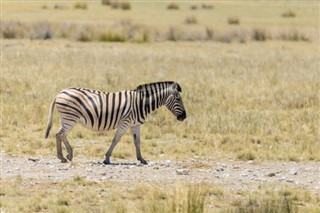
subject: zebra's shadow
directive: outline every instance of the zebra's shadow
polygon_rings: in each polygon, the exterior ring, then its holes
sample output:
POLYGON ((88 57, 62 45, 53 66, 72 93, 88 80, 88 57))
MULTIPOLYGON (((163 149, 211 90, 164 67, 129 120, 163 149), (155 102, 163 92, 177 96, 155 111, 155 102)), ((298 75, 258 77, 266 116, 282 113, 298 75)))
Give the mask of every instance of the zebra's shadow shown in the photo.
POLYGON ((116 162, 116 163, 105 164, 102 162, 91 162, 88 164, 92 165, 105 166, 140 166, 144 165, 140 163, 126 162, 118 162, 120 163, 116 162))

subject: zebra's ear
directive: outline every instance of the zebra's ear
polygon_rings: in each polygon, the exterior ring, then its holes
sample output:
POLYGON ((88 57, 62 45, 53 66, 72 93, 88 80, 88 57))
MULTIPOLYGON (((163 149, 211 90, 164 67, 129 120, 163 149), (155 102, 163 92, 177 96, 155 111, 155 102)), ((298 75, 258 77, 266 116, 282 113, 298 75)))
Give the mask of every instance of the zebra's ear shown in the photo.
POLYGON ((182 92, 180 85, 178 83, 174 82, 172 86, 173 90, 177 90, 178 92, 182 92))

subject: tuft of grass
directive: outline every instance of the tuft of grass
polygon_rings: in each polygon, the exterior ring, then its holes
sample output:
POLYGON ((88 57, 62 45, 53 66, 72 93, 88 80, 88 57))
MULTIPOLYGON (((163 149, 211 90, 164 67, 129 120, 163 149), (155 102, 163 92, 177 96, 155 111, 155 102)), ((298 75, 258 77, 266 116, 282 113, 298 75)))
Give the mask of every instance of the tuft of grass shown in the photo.
POLYGON ((110 5, 112 9, 116 9, 129 10, 131 9, 131 4, 129 2, 125 2, 111 1, 110 5))
POLYGON ((291 10, 288 10, 286 11, 281 14, 282 17, 287 18, 292 18, 296 17, 296 13, 291 10))
POLYGON ((125 36, 119 33, 103 33, 102 35, 101 33, 99 40, 105 42, 125 42, 127 40, 125 36))
POLYGON ((239 206, 229 212, 236 213, 253 213, 251 212, 258 213, 271 213, 275 212, 288 213, 293 213, 298 212, 298 210, 297 206, 295 206, 292 198, 288 196, 282 196, 278 197, 266 199, 260 198, 249 198, 246 202, 242 202, 239 206))
POLYGON ((238 17, 229 17, 227 21, 229 23, 227 24, 234 25, 239 25, 240 23, 240 21, 238 17))
POLYGON ((196 16, 190 16, 186 17, 186 18, 184 23, 187 24, 197 24, 198 22, 196 18, 194 17, 196 16))
POLYGON ((192 10, 197 10, 198 8, 198 6, 196 5, 191 5, 190 8, 192 10))
POLYGON ((101 4, 104 5, 110 6, 111 4, 111 0, 101 0, 101 4))
POLYGON ((252 34, 251 36, 252 40, 257 41, 266 41, 269 37, 267 31, 264 29, 258 28, 256 28, 252 30, 252 34))
POLYGON ((242 160, 246 161, 248 160, 252 160, 256 159, 256 155, 251 151, 240 151, 242 152, 238 153, 237 158, 238 160, 242 160))
POLYGON ((213 5, 207 4, 202 4, 202 8, 208 10, 210 10, 214 8, 213 5))
POLYGON ((131 10, 131 4, 128 2, 122 2, 120 7, 121 7, 122 10, 131 10))
POLYGON ((74 9, 80 9, 84 10, 88 9, 88 5, 86 3, 82 2, 78 2, 74 4, 74 9))
POLYGON ((170 3, 167 7, 168 10, 179 10, 180 8, 178 4, 174 3, 170 3))

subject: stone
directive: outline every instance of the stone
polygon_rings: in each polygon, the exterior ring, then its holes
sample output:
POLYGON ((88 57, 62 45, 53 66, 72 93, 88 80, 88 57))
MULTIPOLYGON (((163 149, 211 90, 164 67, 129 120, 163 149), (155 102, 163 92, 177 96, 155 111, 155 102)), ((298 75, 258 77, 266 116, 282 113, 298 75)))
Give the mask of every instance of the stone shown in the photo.
POLYGON ((176 174, 179 175, 189 175, 190 174, 190 170, 186 169, 176 169, 176 174))

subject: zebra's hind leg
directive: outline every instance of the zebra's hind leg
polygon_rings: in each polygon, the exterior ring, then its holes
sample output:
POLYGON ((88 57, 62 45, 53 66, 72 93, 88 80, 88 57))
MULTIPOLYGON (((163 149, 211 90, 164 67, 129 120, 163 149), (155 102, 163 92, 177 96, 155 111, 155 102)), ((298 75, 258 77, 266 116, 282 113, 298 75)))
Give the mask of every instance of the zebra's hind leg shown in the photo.
POLYGON ((63 157, 61 142, 62 142, 63 134, 60 130, 56 135, 56 139, 57 155, 58 159, 60 159, 62 163, 66 163, 67 161, 67 159, 63 157))
POLYGON ((64 133, 63 135, 63 142, 66 148, 68 154, 67 154, 66 158, 70 161, 72 161, 73 155, 73 150, 69 143, 67 139, 67 137, 64 133))

